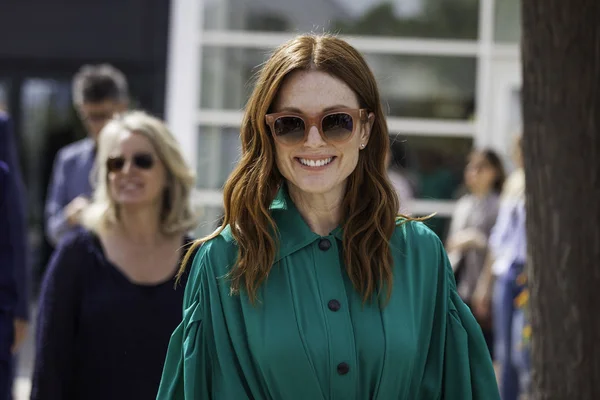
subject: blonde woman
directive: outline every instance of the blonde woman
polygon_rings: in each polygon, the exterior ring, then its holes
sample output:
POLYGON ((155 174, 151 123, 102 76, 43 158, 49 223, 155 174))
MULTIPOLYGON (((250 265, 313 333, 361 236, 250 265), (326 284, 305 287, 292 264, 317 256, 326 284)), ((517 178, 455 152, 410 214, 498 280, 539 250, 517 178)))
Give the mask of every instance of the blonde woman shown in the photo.
POLYGON ((41 290, 32 399, 150 399, 156 396, 164 359, 170 335, 182 318, 183 286, 174 286, 174 279, 181 256, 191 239, 185 235, 194 225, 195 219, 189 204, 190 193, 194 183, 194 175, 184 161, 177 142, 161 121, 142 112, 130 112, 114 119, 101 131, 95 168, 97 180, 93 201, 83 214, 84 228, 72 233, 59 247, 51 260, 41 290))

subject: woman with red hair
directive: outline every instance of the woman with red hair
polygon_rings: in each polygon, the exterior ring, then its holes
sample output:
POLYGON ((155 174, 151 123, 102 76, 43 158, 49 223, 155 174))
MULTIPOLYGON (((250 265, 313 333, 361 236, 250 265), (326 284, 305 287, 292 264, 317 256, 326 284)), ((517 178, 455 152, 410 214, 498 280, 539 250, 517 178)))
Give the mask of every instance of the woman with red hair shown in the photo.
POLYGON ((225 222, 215 233, 198 241, 185 259, 181 271, 191 262, 184 301, 184 319, 171 338, 158 399, 498 399, 498 393, 490 357, 477 323, 457 293, 451 269, 440 240, 423 223, 396 215, 400 204, 386 173, 389 138, 376 82, 363 57, 345 41, 326 35, 302 35, 278 48, 262 69, 246 109, 241 129, 242 159, 224 187, 225 222))

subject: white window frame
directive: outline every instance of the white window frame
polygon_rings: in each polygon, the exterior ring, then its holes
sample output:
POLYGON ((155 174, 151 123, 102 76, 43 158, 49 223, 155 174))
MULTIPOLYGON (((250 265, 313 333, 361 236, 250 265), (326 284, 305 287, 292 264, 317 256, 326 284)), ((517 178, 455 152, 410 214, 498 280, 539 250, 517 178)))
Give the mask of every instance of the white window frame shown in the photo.
MULTIPOLYGON (((371 36, 356 36, 345 35, 340 36, 362 53, 374 54, 399 55, 444 56, 454 56, 475 57, 478 53, 477 41, 471 40, 456 40, 424 39, 371 36)), ((289 33, 242 31, 220 31, 208 30, 196 33, 196 43, 200 46, 211 46, 259 49, 273 49, 293 38, 295 34, 289 33)))
MULTIPOLYGON (((200 125, 231 127, 239 127, 242 116, 242 111, 200 109, 199 97, 201 92, 200 71, 201 52, 204 46, 213 46, 260 49, 272 49, 294 36, 288 33, 202 30, 203 10, 202 0, 171 0, 171 12, 167 91, 167 121, 182 146, 186 159, 195 170, 197 165, 196 155, 198 139, 198 129, 200 125)), ((475 147, 490 146, 504 153, 507 149, 498 147, 499 140, 492 135, 494 119, 493 82, 494 59, 511 59, 518 63, 519 53, 518 44, 494 44, 495 0, 480 0, 479 15, 479 30, 477 40, 446 40, 413 38, 342 36, 360 51, 371 54, 396 54, 434 56, 456 56, 473 57, 477 60, 476 91, 476 115, 474 121, 455 121, 392 117, 387 119, 390 132, 399 133, 419 133, 424 136, 473 138, 475 147)), ((410 207, 417 214, 427 214, 435 212, 442 216, 450 216, 456 203, 452 201, 423 200, 413 200, 410 207)), ((222 206, 222 192, 218 190, 198 190, 195 197, 203 206, 222 206)))

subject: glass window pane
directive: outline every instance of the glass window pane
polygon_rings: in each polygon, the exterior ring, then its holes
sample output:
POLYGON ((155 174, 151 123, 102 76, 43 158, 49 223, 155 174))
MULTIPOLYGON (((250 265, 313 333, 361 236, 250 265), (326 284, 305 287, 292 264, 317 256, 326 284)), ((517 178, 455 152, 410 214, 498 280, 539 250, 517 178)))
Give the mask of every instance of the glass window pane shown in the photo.
POLYGON ((390 162, 390 170, 403 175, 410 183, 415 198, 422 199, 440 199, 445 200, 459 198, 463 179, 463 172, 467 157, 473 147, 473 139, 469 137, 443 137, 423 136, 417 134, 413 135, 390 135, 392 154, 390 162))
MULTIPOLYGON (((378 81, 385 109, 390 116, 401 117, 434 118, 459 120, 471 118, 474 112, 475 94, 476 59, 471 57, 453 57, 398 55, 366 54, 366 58, 378 81)), ((206 46, 202 50, 201 109, 225 109, 236 110, 243 109, 253 87, 253 78, 259 67, 269 55, 269 51, 261 50, 206 46)))
POLYGON ((238 110, 244 108, 246 102, 252 91, 254 82, 253 77, 258 70, 260 65, 270 56, 272 50, 256 49, 248 49, 225 47, 206 46, 202 48, 201 71, 201 108, 208 109, 223 109, 238 110))
POLYGON ((0 111, 8 112, 9 92, 10 88, 9 83, 8 81, 2 80, 0 78, 0 111))
POLYGON ((334 32, 342 34, 436 38, 477 39, 479 0, 412 0, 408 1, 360 0, 305 0, 301 1, 289 0, 270 1, 266 0, 205 0, 204 5, 204 30, 234 30, 296 32, 334 32))
POLYGON ((197 155, 197 173, 196 186, 201 189, 221 189, 227 178, 235 166, 239 158, 240 151, 239 128, 218 127, 208 126, 200 126, 199 131, 197 155))
MULTIPOLYGON (((401 212, 411 213, 410 205, 403 206, 402 202, 407 203, 411 198, 427 200, 451 200, 459 198, 464 192, 463 185, 463 172, 467 157, 473 146, 472 138, 457 138, 422 136, 416 135, 394 135, 390 137, 392 153, 389 170, 389 176, 401 200, 401 212)), ((444 238, 449 225, 449 217, 433 217, 427 223, 440 238, 444 238)))
POLYGON ((194 233, 195 237, 201 237, 206 236, 210 234, 216 230, 221 224, 222 219, 224 211, 222 207, 218 206, 205 206, 201 208, 201 213, 200 222, 197 228, 194 233))
MULTIPOLYGON (((21 87, 20 128, 18 134, 21 147, 21 162, 23 166, 23 175, 28 189, 29 205, 29 217, 32 222, 41 225, 43 220, 44 200, 50 176, 45 174, 50 172, 48 166, 52 165, 52 147, 63 138, 53 135, 61 129, 61 124, 67 124, 72 113, 71 92, 71 82, 67 80, 59 80, 36 78, 29 78, 24 81, 21 87)), ((20 117, 15 115, 14 119, 20 117)))
POLYGON ((520 41, 521 31, 521 4, 520 0, 503 0, 495 2, 495 41, 500 42, 517 43, 520 41))
POLYGON ((468 57, 451 57, 367 54, 366 58, 377 80, 386 113, 391 116, 398 117, 433 118, 458 120, 471 118, 474 112, 475 94, 476 59, 468 57))

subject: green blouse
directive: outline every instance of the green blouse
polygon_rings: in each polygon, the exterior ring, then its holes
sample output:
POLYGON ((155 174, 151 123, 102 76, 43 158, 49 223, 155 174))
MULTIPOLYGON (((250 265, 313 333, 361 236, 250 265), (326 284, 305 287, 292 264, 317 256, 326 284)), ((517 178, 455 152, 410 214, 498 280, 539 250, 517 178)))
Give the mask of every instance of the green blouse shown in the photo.
POLYGON ((157 399, 205 399, 228 400, 258 399, 291 400, 443 399, 462 400, 476 399, 495 400, 499 397, 491 359, 479 327, 468 308, 457 295, 454 278, 441 242, 424 224, 416 222, 399 223, 391 240, 394 263, 393 292, 390 300, 384 308, 376 301, 364 303, 345 272, 341 250, 342 232, 340 227, 324 238, 312 232, 285 191, 281 190, 270 208, 280 233, 280 247, 268 279, 258 290, 259 300, 253 307, 245 294, 231 296, 225 275, 237 259, 236 245, 228 228, 199 249, 192 266, 184 298, 183 321, 172 335, 157 399))

